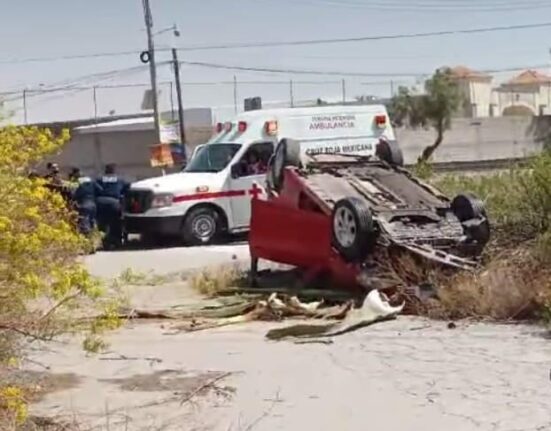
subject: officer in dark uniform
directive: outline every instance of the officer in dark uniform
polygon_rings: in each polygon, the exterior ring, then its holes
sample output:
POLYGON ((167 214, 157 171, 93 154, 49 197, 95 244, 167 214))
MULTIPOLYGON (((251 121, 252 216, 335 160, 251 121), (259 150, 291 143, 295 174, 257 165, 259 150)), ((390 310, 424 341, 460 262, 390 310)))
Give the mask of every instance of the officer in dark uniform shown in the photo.
POLYGON ((79 215, 78 224, 79 230, 83 235, 89 235, 96 225, 97 209, 96 202, 97 198, 103 191, 98 183, 89 177, 83 176, 78 168, 73 168, 70 174, 70 182, 76 185, 72 195, 72 200, 79 215))
POLYGON ((122 201, 130 185, 128 182, 121 178, 116 173, 116 167, 113 163, 105 166, 105 174, 97 180, 97 184, 100 190, 96 200, 97 206, 98 223, 100 230, 106 233, 104 241, 104 245, 108 247, 113 247, 120 246, 122 241, 122 201))

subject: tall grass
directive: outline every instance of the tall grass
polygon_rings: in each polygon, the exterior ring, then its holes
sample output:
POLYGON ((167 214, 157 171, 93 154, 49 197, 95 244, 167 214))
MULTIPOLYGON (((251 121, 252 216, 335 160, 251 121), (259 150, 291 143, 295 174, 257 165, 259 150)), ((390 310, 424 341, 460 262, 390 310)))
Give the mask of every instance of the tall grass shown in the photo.
POLYGON ((551 319, 551 152, 544 152, 525 168, 513 168, 508 171, 487 176, 472 177, 451 175, 432 181, 449 196, 470 191, 485 202, 489 218, 494 228, 495 241, 500 252, 484 270, 477 274, 462 274, 450 280, 439 292, 440 302, 436 313, 450 317, 488 317, 497 319, 532 318, 539 316, 547 316, 551 319))

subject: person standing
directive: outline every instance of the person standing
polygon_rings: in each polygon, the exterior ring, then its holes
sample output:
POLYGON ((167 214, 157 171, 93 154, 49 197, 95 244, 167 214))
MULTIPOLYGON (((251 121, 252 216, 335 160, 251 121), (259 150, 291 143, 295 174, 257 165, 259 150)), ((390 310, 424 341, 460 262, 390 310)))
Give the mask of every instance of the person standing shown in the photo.
POLYGON ((95 182, 100 189, 97 199, 97 212, 99 229, 105 232, 104 246, 108 248, 121 246, 122 240, 122 201, 130 185, 127 181, 117 175, 115 164, 108 164, 105 168, 105 174, 95 182))
POLYGON ((97 215, 97 207, 96 202, 97 198, 103 191, 98 183, 94 181, 89 177, 83 176, 78 168, 73 168, 68 179, 74 186, 74 190, 72 194, 72 200, 78 213, 78 227, 81 234, 89 235, 95 227, 97 215))

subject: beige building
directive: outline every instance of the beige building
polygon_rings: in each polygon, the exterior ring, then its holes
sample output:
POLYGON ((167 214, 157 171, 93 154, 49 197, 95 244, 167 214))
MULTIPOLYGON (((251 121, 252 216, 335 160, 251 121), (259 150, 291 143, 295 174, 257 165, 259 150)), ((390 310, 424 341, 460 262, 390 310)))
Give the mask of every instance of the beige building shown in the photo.
POLYGON ((539 115, 551 115, 551 77, 540 72, 528 69, 496 88, 492 88, 492 76, 487 74, 472 70, 464 66, 458 66, 450 69, 457 80, 463 96, 463 105, 458 113, 458 117, 479 118, 513 115, 524 115, 528 116, 539 115))
POLYGON ((495 106, 492 95, 492 76, 472 70, 464 66, 458 66, 451 69, 451 72, 458 82, 463 98, 463 104, 457 116, 474 118, 479 117, 490 117, 495 115, 495 106))
POLYGON ((551 105, 551 77, 536 71, 531 70, 527 70, 510 80, 502 84, 496 91, 501 115, 540 115, 549 114, 551 105))

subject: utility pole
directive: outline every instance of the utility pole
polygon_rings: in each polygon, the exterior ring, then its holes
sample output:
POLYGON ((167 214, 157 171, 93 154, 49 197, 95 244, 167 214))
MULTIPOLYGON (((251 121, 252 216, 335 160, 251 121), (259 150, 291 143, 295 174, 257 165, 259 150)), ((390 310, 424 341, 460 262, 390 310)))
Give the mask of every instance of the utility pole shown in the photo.
POLYGON ((294 106, 294 102, 293 85, 293 80, 291 79, 289 83, 290 87, 289 86, 290 92, 290 107, 293 108, 294 106))
POLYGON ((98 114, 97 95, 97 86, 93 86, 93 95, 94 113, 94 119, 96 124, 97 124, 98 118, 98 114))
POLYGON ((174 101, 173 82, 171 81, 169 82, 170 88, 170 97, 171 115, 171 120, 174 121, 175 119, 174 105, 174 101))
POLYGON ((346 85, 344 77, 342 80, 342 95, 343 103, 346 103, 346 85))
POLYGON ((27 102, 27 88, 23 89, 23 102, 24 118, 24 122, 27 126, 28 122, 27 102))
POLYGON ((157 142, 160 138, 160 123, 158 103, 157 81, 154 44, 152 32, 153 22, 150 4, 150 0, 142 0, 144 12, 144 18, 146 27, 148 42, 148 57, 150 69, 151 86, 152 94, 152 99, 155 131, 157 142))
POLYGON ((172 47, 172 55, 174 71, 175 78, 177 99, 178 107, 178 112, 179 128, 181 143, 184 147, 186 140, 185 135, 184 118, 183 105, 182 100, 181 87, 178 56, 176 47, 172 47))
POLYGON ((394 97, 394 81, 392 80, 390 80, 390 94, 391 98, 394 97))
POLYGON ((234 74, 233 81, 233 87, 234 105, 234 109, 236 115, 238 111, 237 96, 237 79, 235 75, 234 74))

